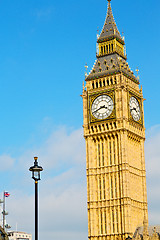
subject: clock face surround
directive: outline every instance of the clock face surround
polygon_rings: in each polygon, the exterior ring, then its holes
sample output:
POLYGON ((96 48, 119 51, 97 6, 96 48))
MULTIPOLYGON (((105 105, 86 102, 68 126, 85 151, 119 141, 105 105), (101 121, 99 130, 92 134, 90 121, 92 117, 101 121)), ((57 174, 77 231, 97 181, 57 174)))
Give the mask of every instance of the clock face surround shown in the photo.
POLYGON ((107 95, 101 95, 97 97, 96 97, 93 102, 91 108, 92 115, 97 119, 102 120, 108 118, 111 114, 113 110, 114 106, 113 101, 111 97, 107 95))
POLYGON ((138 100, 134 97, 132 96, 130 99, 129 105, 131 114, 134 120, 138 122, 140 119, 141 115, 140 106, 138 100))

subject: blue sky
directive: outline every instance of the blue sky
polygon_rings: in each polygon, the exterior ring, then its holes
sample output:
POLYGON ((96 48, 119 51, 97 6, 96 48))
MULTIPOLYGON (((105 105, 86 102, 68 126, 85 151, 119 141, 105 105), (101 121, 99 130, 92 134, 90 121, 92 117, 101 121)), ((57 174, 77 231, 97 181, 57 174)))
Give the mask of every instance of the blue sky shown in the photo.
MULTIPOLYGON (((87 61, 90 70, 95 59, 96 30, 102 28, 104 22, 106 11, 106 0, 93 1, 54 1, 49 0, 31 1, 8 1, 0 1, 0 20, 1 24, 0 39, 1 52, 0 57, 0 66, 1 92, 0 96, 1 124, 2 127, 0 145, 0 150, 5 151, 9 148, 19 147, 28 141, 32 136, 33 132, 38 131, 37 126, 41 125, 46 117, 49 119, 51 125, 66 125, 77 128, 82 125, 82 105, 80 96, 82 82, 84 78, 84 66, 87 61)), ((153 6, 149 1, 137 1, 131 2, 114 0, 112 3, 113 12, 120 32, 125 32, 128 61, 134 72, 137 66, 140 68, 140 79, 144 92, 144 96, 147 100, 145 107, 145 120, 147 128, 158 123, 159 115, 156 104, 157 103, 158 89, 157 84, 159 84, 157 71, 160 65, 158 57, 160 52, 159 45, 159 32, 157 28, 159 19, 159 2, 155 1, 153 6)))
MULTIPOLYGON (((90 71, 95 60, 97 27, 101 30, 106 16, 107 0, 83 0, 79 1, 71 0, 66 1, 42 0, 28 0, 14 1, 8 0, 4 1, 0 0, 0 113, 0 127, 1 131, 0 138, 0 160, 1 168, 0 172, 1 192, 5 189, 11 192, 11 196, 6 203, 9 210, 8 222, 15 228, 17 221, 19 230, 34 232, 33 223, 30 219, 33 214, 33 201, 34 193, 33 184, 28 169, 33 163, 33 156, 38 154, 40 163, 45 168, 41 183, 41 240, 44 240, 46 236, 60 240, 64 238, 73 239, 78 237, 87 239, 86 189, 85 168, 85 150, 82 129, 82 100, 80 96, 82 89, 82 83, 84 79, 85 66, 87 62, 90 71), (59 219, 54 221, 55 213, 59 209, 59 219), (47 215, 43 205, 47 203, 48 209, 47 215), (26 211, 22 208, 25 202, 26 208, 31 210, 26 211), (69 215, 73 206, 74 210, 72 216, 69 215), (51 221, 48 225, 44 219, 51 221), (53 223, 57 221, 55 228, 53 223), (60 223, 63 218, 63 224, 60 223)), ((160 63, 159 57, 160 53, 159 42, 160 34, 159 30, 160 18, 159 12, 160 2, 156 0, 154 2, 141 0, 129 1, 112 0, 112 9, 119 31, 124 32, 129 66, 135 72, 137 66, 140 70, 140 82, 143 86, 143 91, 145 100, 145 123, 147 132, 146 163, 148 174, 147 181, 148 185, 150 214, 151 223, 155 224, 160 218, 156 217, 156 212, 160 213, 153 208, 158 205, 156 201, 160 195, 156 195, 160 179, 156 170, 159 166, 159 152, 160 126, 159 95, 160 79, 159 75, 160 63)))

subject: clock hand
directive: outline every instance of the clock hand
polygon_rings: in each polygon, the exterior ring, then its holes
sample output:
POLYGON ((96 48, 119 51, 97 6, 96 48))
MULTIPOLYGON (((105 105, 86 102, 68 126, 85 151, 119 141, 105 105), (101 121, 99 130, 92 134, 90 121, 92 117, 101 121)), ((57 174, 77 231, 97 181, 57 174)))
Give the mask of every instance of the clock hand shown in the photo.
POLYGON ((134 110, 137 112, 137 109, 136 108, 132 108, 131 111, 134 110))
POLYGON ((93 114, 103 108, 107 108, 106 109, 108 108, 104 105, 105 106, 102 106, 98 109, 93 112, 93 114))

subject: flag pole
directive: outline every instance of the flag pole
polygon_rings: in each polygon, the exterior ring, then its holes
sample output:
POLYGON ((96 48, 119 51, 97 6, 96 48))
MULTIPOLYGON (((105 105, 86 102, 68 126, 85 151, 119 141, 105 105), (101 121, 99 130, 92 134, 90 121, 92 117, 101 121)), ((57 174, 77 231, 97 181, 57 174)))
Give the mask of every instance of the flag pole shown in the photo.
POLYGON ((3 197, 3 228, 5 231, 5 192, 4 190, 3 197))

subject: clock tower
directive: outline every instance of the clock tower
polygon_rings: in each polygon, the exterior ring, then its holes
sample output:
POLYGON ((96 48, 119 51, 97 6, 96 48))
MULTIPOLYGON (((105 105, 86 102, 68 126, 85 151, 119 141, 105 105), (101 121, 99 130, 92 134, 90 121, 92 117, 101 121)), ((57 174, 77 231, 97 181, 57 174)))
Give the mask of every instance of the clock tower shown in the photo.
POLYGON ((92 240, 109 240, 126 239, 129 235, 131 238, 138 227, 148 224, 147 196, 146 189, 146 177, 144 151, 145 132, 142 88, 139 88, 139 78, 135 76, 128 64, 125 49, 125 43, 119 32, 112 13, 111 6, 111 0, 108 0, 108 9, 106 19, 101 33, 97 39, 97 54, 95 63, 90 73, 85 77, 86 85, 83 89, 83 104, 84 136, 86 143, 86 160, 87 182, 88 212, 88 237, 92 240))

